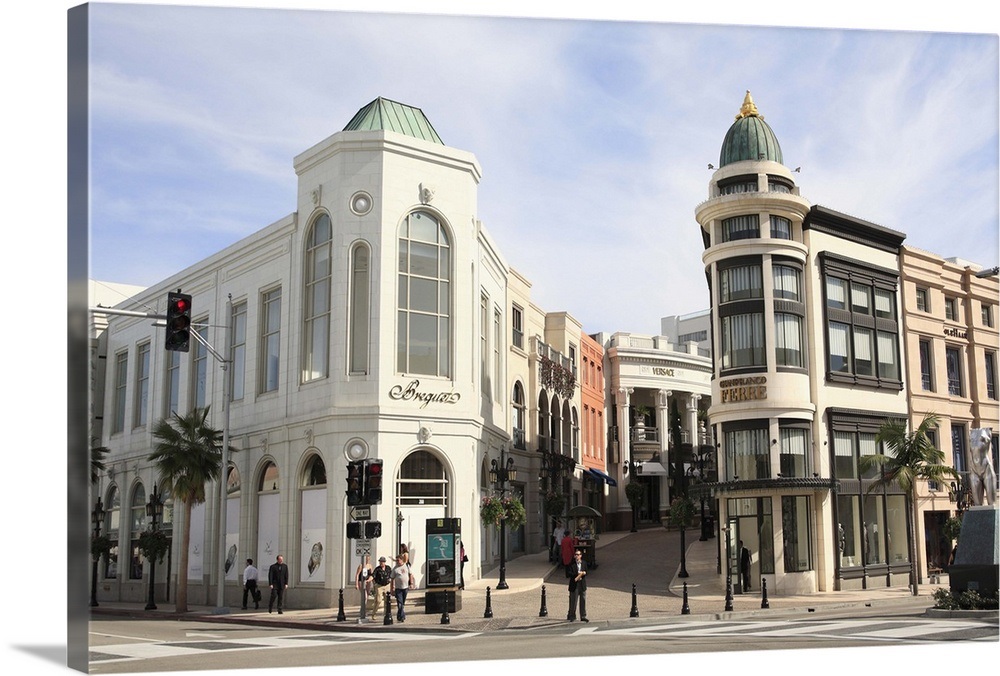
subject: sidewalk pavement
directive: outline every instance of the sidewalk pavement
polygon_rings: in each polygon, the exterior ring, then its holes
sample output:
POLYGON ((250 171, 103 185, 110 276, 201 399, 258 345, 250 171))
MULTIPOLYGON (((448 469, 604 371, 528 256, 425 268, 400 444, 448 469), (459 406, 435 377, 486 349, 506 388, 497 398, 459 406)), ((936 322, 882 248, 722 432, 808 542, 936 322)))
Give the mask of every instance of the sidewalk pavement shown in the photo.
MULTIPOLYGON (((461 608, 453 613, 427 613, 423 605, 424 590, 411 591, 406 604, 406 623, 395 621, 395 604, 390 615, 393 625, 384 625, 384 606, 378 617, 359 623, 357 593, 352 589, 344 589, 345 621, 338 621, 339 608, 298 610, 286 608, 283 614, 233 608, 223 614, 208 606, 192 606, 187 614, 175 614, 172 604, 161 602, 157 611, 144 611, 144 604, 104 602, 91 610, 92 616, 125 614, 135 617, 182 617, 189 620, 264 626, 352 631, 421 630, 476 632, 508 628, 532 628, 567 624, 568 591, 563 571, 549 561, 547 552, 518 557, 506 563, 507 590, 497 590, 498 570, 489 571, 482 579, 467 582, 461 597, 461 608), (492 617, 486 617, 488 601, 492 617)), ((592 627, 608 622, 627 621, 633 617, 671 621, 725 619, 780 612, 813 612, 821 609, 894 606, 919 611, 933 606, 932 590, 943 585, 921 585, 919 596, 914 597, 907 586, 854 591, 822 592, 804 595, 776 595, 769 590, 767 609, 762 607, 763 596, 759 588, 747 594, 733 594, 733 611, 726 611, 725 576, 717 574, 717 542, 712 540, 689 542, 686 559, 687 578, 679 577, 680 567, 674 572, 668 588, 632 592, 602 586, 601 578, 608 567, 600 567, 601 556, 587 591, 587 608, 592 627), (689 614, 682 614, 685 581, 689 614)), ((630 532, 602 533, 597 543, 598 551, 611 545, 627 546, 630 532)), ((656 561, 655 552, 636 552, 636 560, 656 561)), ((677 536, 676 531, 662 531, 664 539, 677 536)))

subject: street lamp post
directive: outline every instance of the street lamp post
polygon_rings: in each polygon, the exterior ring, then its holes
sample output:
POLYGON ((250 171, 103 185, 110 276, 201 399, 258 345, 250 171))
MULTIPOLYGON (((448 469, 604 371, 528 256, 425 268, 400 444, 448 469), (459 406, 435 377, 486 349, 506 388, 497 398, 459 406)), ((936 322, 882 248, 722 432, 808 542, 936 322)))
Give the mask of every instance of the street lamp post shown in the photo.
MULTIPOLYGON (((92 522, 94 526, 94 540, 100 537, 101 526, 105 517, 105 512, 101 498, 99 497, 92 512, 92 522)), ((97 599, 97 587, 98 569, 100 554, 95 552, 93 555, 90 607, 96 607, 99 605, 97 599)))
MULTIPOLYGON (((623 463, 623 469, 625 474, 630 477, 629 482, 637 481, 638 471, 639 464, 638 466, 631 458, 623 463)), ((629 500, 632 516, 632 524, 630 532, 638 532, 637 525, 638 518, 637 513, 637 507, 629 500)), ((628 499, 627 486, 626 488, 626 498, 628 499)))
MULTIPOLYGON (((499 465, 496 459, 491 460, 491 468, 489 474, 490 482, 500 490, 501 498, 505 495, 507 488, 507 483, 516 479, 516 471, 513 458, 508 456, 504 462, 506 447, 501 447, 501 456, 499 465)), ((505 579, 506 565, 506 519, 502 518, 500 524, 500 577, 496 589, 503 590, 510 588, 505 579)))
MULTIPOLYGON (((156 483, 154 484, 149 501, 146 505, 146 513, 151 521, 151 532, 155 534, 157 530, 158 523, 163 514, 163 502, 158 491, 156 483)), ((144 610, 157 610, 154 596, 156 556, 150 556, 150 568, 148 600, 144 610)))

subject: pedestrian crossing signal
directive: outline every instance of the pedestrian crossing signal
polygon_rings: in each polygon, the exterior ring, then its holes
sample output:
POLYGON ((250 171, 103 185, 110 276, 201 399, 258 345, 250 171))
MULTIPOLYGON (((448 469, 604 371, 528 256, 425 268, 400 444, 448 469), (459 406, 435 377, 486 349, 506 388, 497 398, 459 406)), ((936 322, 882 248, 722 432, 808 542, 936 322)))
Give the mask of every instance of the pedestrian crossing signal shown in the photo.
POLYGON ((380 521, 368 521, 364 523, 364 536, 368 539, 375 539, 380 537, 382 529, 380 521))
POLYGON ((362 522, 348 522, 346 534, 348 539, 360 539, 363 537, 362 530, 362 522))

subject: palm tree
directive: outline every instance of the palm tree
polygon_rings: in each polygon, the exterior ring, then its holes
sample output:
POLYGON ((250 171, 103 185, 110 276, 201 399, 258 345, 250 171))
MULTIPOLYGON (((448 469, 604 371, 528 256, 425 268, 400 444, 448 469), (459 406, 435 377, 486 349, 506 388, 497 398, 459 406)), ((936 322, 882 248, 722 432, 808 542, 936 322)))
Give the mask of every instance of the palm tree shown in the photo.
POLYGON ((929 412, 914 430, 908 432, 905 421, 897 419, 887 419, 880 428, 875 439, 888 452, 860 457, 861 470, 877 467, 881 469, 880 475, 869 487, 868 492, 886 487, 894 482, 904 491, 910 504, 911 514, 908 525, 908 540, 910 548, 910 576, 913 595, 918 595, 918 578, 916 566, 916 544, 914 530, 918 516, 917 511, 916 486, 918 481, 922 480, 946 483, 951 479, 959 479, 959 474, 952 468, 944 464, 945 454, 933 445, 929 433, 938 427, 938 416, 929 412))
POLYGON ((92 485, 97 483, 100 473, 106 469, 104 462, 104 458, 110 453, 110 449, 102 446, 91 447, 90 454, 90 480, 92 485))
POLYGON ((157 440, 153 452, 148 458, 156 467, 161 478, 163 488, 183 505, 182 530, 178 566, 179 571, 176 596, 176 612, 187 612, 187 571, 192 506, 206 501, 206 483, 217 480, 221 473, 222 443, 222 432, 211 427, 206 423, 210 406, 200 409, 196 408, 183 417, 174 412, 170 418, 160 419, 153 427, 152 436, 157 440))

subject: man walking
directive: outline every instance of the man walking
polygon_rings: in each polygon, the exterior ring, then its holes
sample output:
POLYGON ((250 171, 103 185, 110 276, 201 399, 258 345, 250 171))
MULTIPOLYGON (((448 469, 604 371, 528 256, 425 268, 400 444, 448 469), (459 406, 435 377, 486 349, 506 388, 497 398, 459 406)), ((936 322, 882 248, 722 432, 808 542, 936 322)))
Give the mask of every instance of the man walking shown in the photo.
POLYGON ((389 586, 392 580, 392 570, 386 563, 386 558, 383 556, 379 558, 379 565, 374 568, 372 572, 372 576, 374 591, 373 607, 371 617, 377 619, 381 601, 389 586))
POLYGON ((253 559, 248 558, 246 561, 247 565, 243 573, 244 581, 244 587, 242 599, 242 609, 247 609, 248 594, 254 599, 255 609, 259 609, 260 593, 258 587, 259 572, 253 564, 253 559))
POLYGON ((740 552, 740 570, 742 593, 750 592, 750 574, 752 557, 749 549, 745 547, 741 539, 738 544, 740 552))
POLYGON ((288 586, 289 576, 288 566, 284 563, 283 556, 279 554, 276 558, 276 562, 270 566, 268 574, 268 579, 270 590, 269 607, 267 612, 271 613, 276 599, 277 603, 278 615, 283 613, 283 607, 284 593, 288 586))
POLYGON ((576 611, 578 602, 581 622, 588 622, 586 607, 586 596, 587 584, 586 580, 587 570, 587 564, 583 561, 581 550, 577 549, 574 554, 574 560, 566 568, 569 581, 569 589, 570 599, 567 620, 573 622, 576 618, 576 611))
POLYGON ((392 572, 392 579, 393 593, 395 597, 397 606, 396 618, 400 623, 405 622, 405 605, 408 589, 414 588, 414 579, 409 567, 406 562, 405 557, 401 554, 396 557, 396 565, 392 572))

